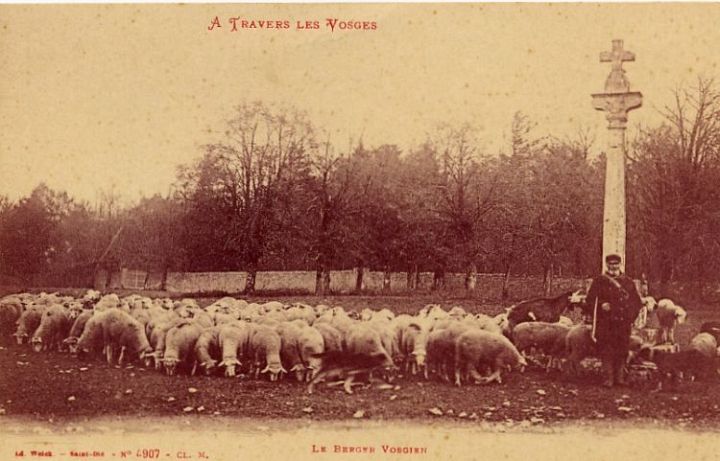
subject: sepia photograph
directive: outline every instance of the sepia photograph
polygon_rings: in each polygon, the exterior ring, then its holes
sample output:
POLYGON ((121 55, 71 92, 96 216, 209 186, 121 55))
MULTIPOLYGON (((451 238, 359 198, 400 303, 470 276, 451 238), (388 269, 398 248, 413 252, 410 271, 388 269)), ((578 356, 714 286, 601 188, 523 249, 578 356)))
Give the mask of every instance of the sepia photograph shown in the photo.
POLYGON ((502 460, 713 459, 720 429, 720 136, 720 10, 715 3, 228 3, 206 4, 0 4, 0 460, 28 460, 473 459, 502 460))

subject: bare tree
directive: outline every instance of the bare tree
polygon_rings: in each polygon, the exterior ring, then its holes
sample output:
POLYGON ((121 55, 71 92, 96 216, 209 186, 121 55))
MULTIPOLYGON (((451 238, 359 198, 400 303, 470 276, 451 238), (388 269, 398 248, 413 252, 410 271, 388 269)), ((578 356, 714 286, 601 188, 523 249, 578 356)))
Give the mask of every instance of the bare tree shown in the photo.
POLYGON ((643 244, 638 246, 644 270, 656 276, 664 286, 683 272, 695 278, 706 278, 717 269, 712 263, 718 244, 717 235, 720 204, 717 183, 720 178, 720 93, 711 79, 698 78, 697 84, 689 89, 677 89, 674 93, 674 104, 662 109, 666 124, 657 128, 642 131, 629 155, 630 163, 629 179, 631 204, 635 211, 631 216, 631 229, 643 244))
POLYGON ((471 292, 475 291, 477 279, 477 259, 483 253, 479 237, 478 228, 483 218, 494 206, 497 177, 483 175, 482 157, 479 148, 479 142, 473 129, 467 124, 457 128, 442 126, 431 143, 440 161, 440 183, 436 185, 438 194, 435 210, 446 227, 447 242, 466 271, 466 288, 471 292))

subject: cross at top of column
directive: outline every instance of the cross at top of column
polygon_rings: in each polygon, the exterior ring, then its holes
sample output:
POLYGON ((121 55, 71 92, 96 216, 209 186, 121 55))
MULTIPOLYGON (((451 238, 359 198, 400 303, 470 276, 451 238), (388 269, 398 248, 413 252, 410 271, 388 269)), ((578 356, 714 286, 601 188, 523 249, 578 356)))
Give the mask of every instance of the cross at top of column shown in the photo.
POLYGON ((622 62, 630 62, 635 60, 634 53, 623 50, 623 40, 612 40, 612 51, 600 52, 600 62, 611 62, 611 71, 605 83, 605 89, 606 93, 622 93, 629 92, 629 82, 622 67, 622 62))

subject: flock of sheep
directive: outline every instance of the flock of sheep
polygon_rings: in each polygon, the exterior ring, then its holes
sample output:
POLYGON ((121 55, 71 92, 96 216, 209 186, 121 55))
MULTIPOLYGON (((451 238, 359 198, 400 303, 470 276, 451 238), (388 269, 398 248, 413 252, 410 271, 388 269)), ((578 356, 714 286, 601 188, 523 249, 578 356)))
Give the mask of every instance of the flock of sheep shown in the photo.
MULTIPOLYGON (((349 312, 341 307, 315 306, 299 303, 288 305, 275 301, 259 304, 229 297, 222 298, 202 309, 193 298, 177 301, 132 295, 123 298, 90 290, 81 298, 48 294, 15 294, 0 299, 0 334, 4 341, 14 335, 18 344, 29 343, 35 351, 66 350, 74 354, 102 357, 110 364, 141 360, 148 366, 172 375, 178 373, 235 376, 240 373, 259 379, 261 375, 274 382, 286 374, 300 382, 310 382, 325 368, 337 366, 337 358, 343 356, 380 358, 377 369, 388 379, 399 371, 407 375, 421 374, 427 379, 437 379, 456 384, 502 382, 502 371, 527 367, 528 354, 539 351, 548 359, 546 369, 565 362, 570 372, 577 372, 583 359, 596 354, 589 324, 576 324, 560 314, 574 303, 583 303, 577 294, 566 294, 554 299, 521 303, 494 317, 468 313, 461 306, 446 310, 438 305, 425 306, 414 315, 396 315, 387 309, 349 312), (544 303, 549 307, 544 316, 537 315, 544 303)), ((687 349, 679 352, 655 344, 664 341, 673 341, 672 332, 676 324, 684 321, 685 311, 668 300, 647 299, 631 342, 631 359, 639 357, 654 361, 661 372, 700 375, 700 371, 716 370, 718 325, 704 325, 701 333, 694 337, 687 349), (662 329, 658 338, 643 334, 647 317, 654 309, 662 329)))

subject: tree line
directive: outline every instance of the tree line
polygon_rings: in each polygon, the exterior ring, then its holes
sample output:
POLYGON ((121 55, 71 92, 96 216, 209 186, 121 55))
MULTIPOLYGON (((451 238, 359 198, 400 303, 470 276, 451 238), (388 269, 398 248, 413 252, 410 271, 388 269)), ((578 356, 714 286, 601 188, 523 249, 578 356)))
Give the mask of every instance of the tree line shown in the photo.
MULTIPOLYGON (((121 206, 120 193, 108 190, 93 204, 72 199, 66 192, 55 191, 42 184, 16 203, 0 196, 0 272, 30 283, 38 274, 59 274, 67 281, 76 273, 80 279, 103 269, 109 272, 128 267, 166 274, 170 271, 248 271, 246 291, 252 291, 258 270, 311 270, 316 272, 316 293, 329 292, 329 270, 358 268, 358 289, 364 269, 408 273, 408 288, 416 287, 419 272, 434 272, 434 286, 442 289, 445 272, 465 272, 467 291, 474 291, 478 272, 504 273, 503 296, 507 297, 508 277, 517 274, 542 275, 548 292, 555 276, 590 276, 600 270, 604 157, 589 155, 594 140, 584 131, 571 139, 535 135, 538 126, 518 111, 510 123, 511 140, 502 152, 487 152, 473 125, 440 126, 421 144, 405 151, 394 145, 367 146, 359 139, 340 146, 298 110, 245 101, 235 108, 220 139, 203 147, 196 161, 179 166, 171 194, 144 198, 132 206, 121 206)), ((720 199, 716 185, 720 182, 720 95, 711 80, 699 79, 694 87, 675 91, 675 104, 665 108, 663 124, 641 129, 628 146, 628 273, 664 283, 674 280, 717 281, 720 261, 720 199)))

